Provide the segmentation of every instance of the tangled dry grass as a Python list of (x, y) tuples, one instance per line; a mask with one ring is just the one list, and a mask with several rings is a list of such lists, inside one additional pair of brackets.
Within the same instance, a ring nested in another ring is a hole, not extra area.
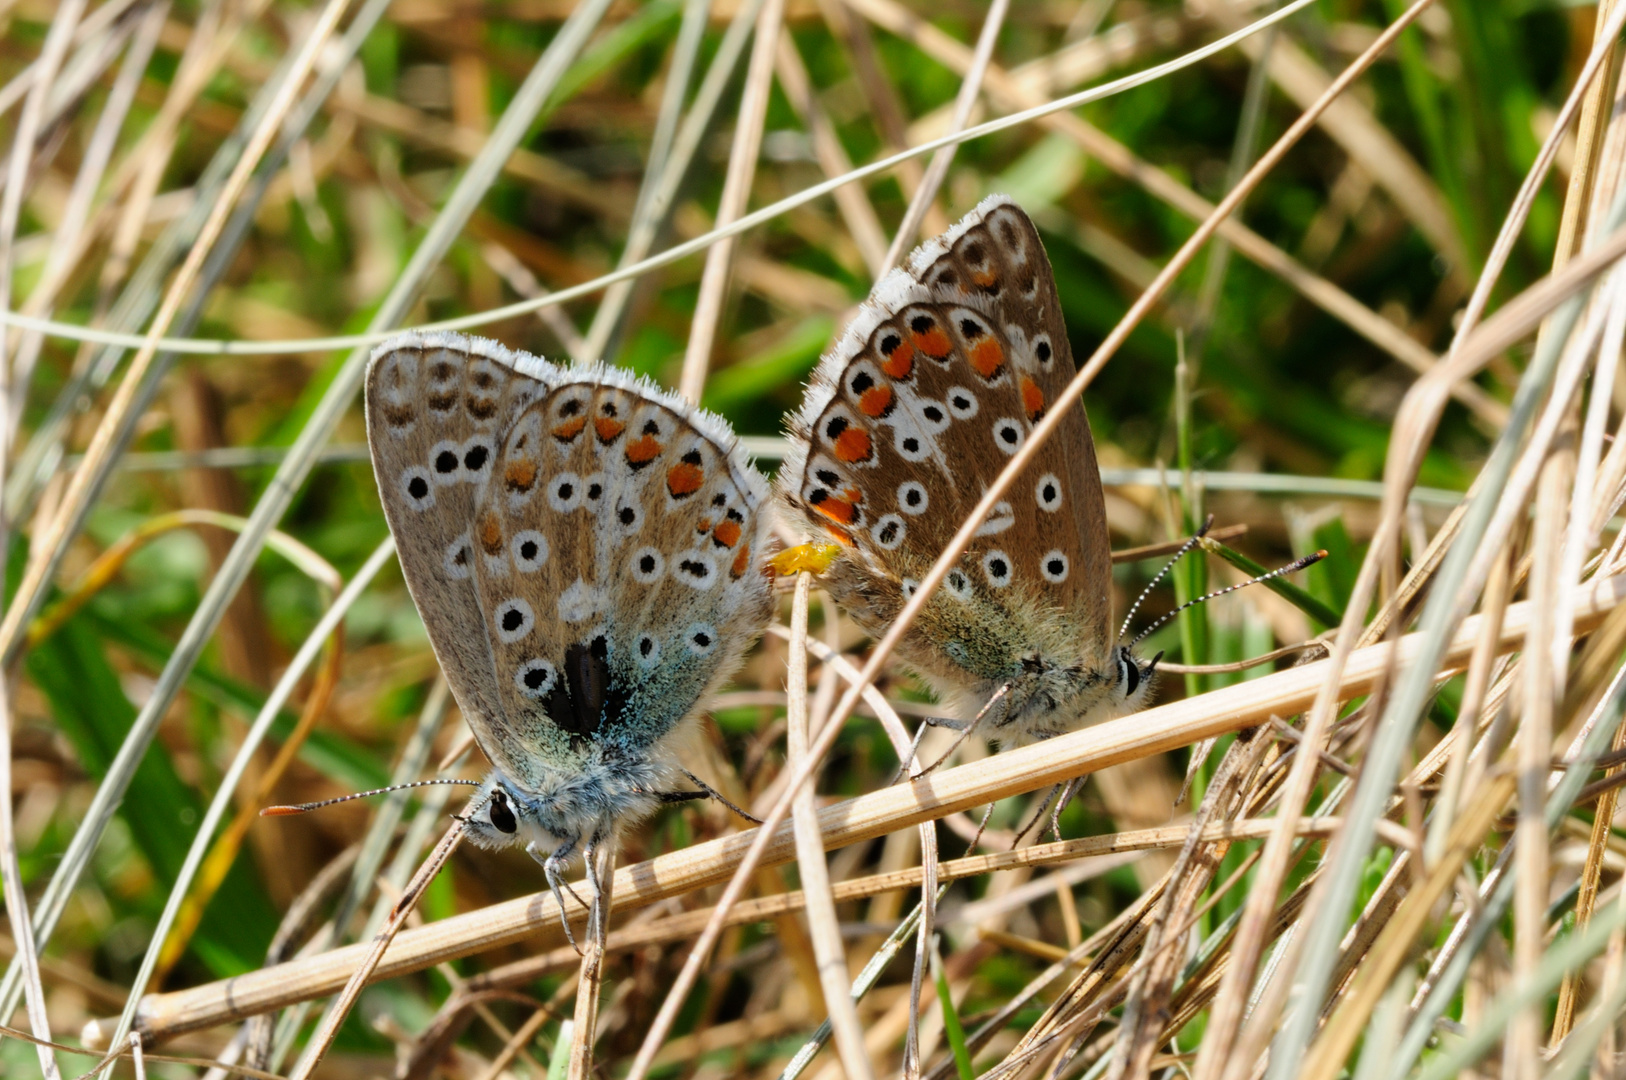
[[(0, 857), (8, 928), (0, 1070), (76, 1076), (110, 1052), (139, 1074), (502, 1076), (1314, 1077), (1619, 1075), (1626, 986), (1626, 901), (1616, 796), (1626, 760), (1626, 447), (1618, 373), (1626, 331), (1626, 90), (1618, 46), (1626, 3), (1050, 0), (1021, 4), (884, 0), (330, 0), (306, 6), (263, 0), (0, 0), (0, 315), (7, 602), (0, 626)], [(1209, 512), (1221, 527), (1139, 618), (1311, 549), (1330, 552), (1297, 587), (1254, 588), (1187, 611), (1148, 643), (1181, 663), (1147, 713), (995, 756), (973, 739), (928, 778), (890, 783), (929, 698), (801, 576), (738, 680), (710, 704), (691, 767), (770, 825), (747, 831), (718, 806), (669, 810), (624, 838), (601, 965), (583, 968), (529, 859), (459, 851), (411, 881), (447, 824), (449, 788), (426, 788), (299, 819), (258, 819), (258, 807), (478, 768), (391, 557), (354, 400), (369, 344), (399, 328), (452, 320), (555, 358), (612, 358), (726, 414), (769, 468), (806, 373), (881, 268), (993, 190), (1015, 195), (1045, 233), (1103, 461), (1123, 605)], [(1016, 836), (1049, 785), (1088, 775), (1054, 842)]]

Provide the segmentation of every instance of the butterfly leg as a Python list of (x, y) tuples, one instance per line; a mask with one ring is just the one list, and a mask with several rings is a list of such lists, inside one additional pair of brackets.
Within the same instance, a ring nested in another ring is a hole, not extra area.
[(985, 810), (977, 829), (967, 851), (967, 858), (975, 853), (993, 812), (994, 804), (990, 803)]
[(744, 819), (758, 825), (762, 824), (762, 820), (752, 815), (726, 798), (721, 794), (701, 780), (692, 773), (685, 769), (683, 774), (702, 791), (703, 796), (719, 802), (735, 814)]
[(566, 937), (572, 948), (581, 955), (582, 951), (575, 938), (568, 919), (563, 892), (568, 889), (575, 900), (585, 908), (590, 908), (563, 879), (563, 871), (575, 849), (579, 838), (572, 838), (559, 846), (551, 853), (545, 855), (532, 843), (526, 846), (527, 853), (542, 866), (547, 882), (559, 908), (561, 923)]
[(1006, 683), (997, 689), (975, 717), (970, 722), (946, 718), (927, 718), (917, 731), (908, 759), (904, 762), (893, 782), (902, 777), (914, 760), (916, 751), (927, 727), (944, 727), (958, 732), (959, 736), (949, 748), (934, 762), (919, 772), (911, 775), (911, 779), (917, 779), (930, 773), (943, 764), (976, 729), (993, 708), (1012, 688), (1012, 683)]
[(585, 874), (592, 896), (587, 933), (590, 939), (602, 945), (604, 937), (606, 913), (603, 909), (603, 891), (598, 872), (598, 858), (604, 834), (597, 832), (587, 843), (584, 849)]
[(1059, 842), (1062, 838), (1059, 819), (1062, 813), (1072, 800), (1083, 783), (1083, 777), (1076, 777), (1067, 782), (1063, 789), (1052, 810), (1051, 823), (1053, 836)]
[[(975, 722), (943, 717), (925, 717), (917, 728), (908, 752), (891, 783), (896, 783), (902, 779), (915, 762), (921, 742), (929, 728), (942, 728), (961, 733), (962, 738), (953, 744), (956, 749)], [(916, 774), (911, 774), (911, 779), (926, 775), (944, 759), (940, 758), (938, 762)]]
[(1057, 784), (1051, 786), (1037, 811), (1028, 822), (1016, 835), (1012, 843), (1012, 850), (1016, 849), (1024, 838), (1045, 815), (1050, 806), (1051, 802), (1061, 790), (1063, 785)]

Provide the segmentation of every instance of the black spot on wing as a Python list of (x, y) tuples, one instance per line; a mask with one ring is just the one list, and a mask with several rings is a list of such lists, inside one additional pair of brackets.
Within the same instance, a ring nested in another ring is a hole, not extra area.
[(564, 675), (544, 702), (548, 716), (561, 729), (576, 737), (593, 738), (608, 724), (613, 725), (621, 719), (627, 704), (627, 695), (624, 689), (615, 685), (608, 663), (608, 644), (603, 635), (597, 635), (588, 642), (576, 642), (566, 648)]

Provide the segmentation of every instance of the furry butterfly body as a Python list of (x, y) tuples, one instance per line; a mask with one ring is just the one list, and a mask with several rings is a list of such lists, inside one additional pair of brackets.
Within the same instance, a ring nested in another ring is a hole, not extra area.
[[(781, 498), (819, 535), (834, 540), (840, 550), (822, 577), (833, 597), (867, 631), (877, 636), (889, 626), (954, 533), (1075, 372), (1050, 265), (1032, 221), (1007, 197), (994, 196), (881, 280), (817, 370), (792, 426), (792, 448), (778, 481)], [(1008, 686), (989, 714), (994, 734), (1003, 745), (1021, 745), (1133, 710), (1145, 700), (1153, 668), (1118, 644), (1111, 618), (1110, 555), (1100, 479), (1087, 417), (1076, 408), (978, 530), (976, 538), (903, 639), (898, 654), (947, 697), (978, 705)]]
[(495, 767), (475, 797), (466, 831), (482, 846), (520, 844), (543, 865), (556, 892), (563, 861), (663, 802), (688, 797), (678, 747), (698, 700), (727, 677), (770, 615), (772, 586), (759, 565), (766, 538), (765, 481), (748, 465), (726, 422), (618, 369), (599, 366), (565, 369), (485, 340), (450, 334), (404, 334), (379, 347), (370, 362), (366, 386), (368, 436), (386, 516), (397, 541), (402, 569), (434, 649), (476, 740)]

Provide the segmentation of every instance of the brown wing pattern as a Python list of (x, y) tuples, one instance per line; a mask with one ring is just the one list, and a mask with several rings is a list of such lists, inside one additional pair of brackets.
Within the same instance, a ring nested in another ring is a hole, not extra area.
[[(900, 577), (899, 603), (916, 575), (923, 574), (1075, 371), (1048, 261), (1030, 220), (1012, 203), (990, 200), (952, 230), (915, 253), (908, 270), (888, 275), (821, 367), (797, 432), (807, 440), (805, 461), (787, 462), (785, 493), (815, 524), (854, 549), (875, 575)], [(1099, 476), (1087, 420), (1077, 407), (985, 522), (945, 588), (1012, 608), (1031, 603), (1066, 613), (1078, 633), (1080, 654), (1104, 657), (1113, 643), (1110, 619), (1110, 562)]]
[(501, 706), (489, 690), (496, 684), (475, 588), (469, 533), (477, 494), (489, 472), (507, 421), (560, 377), (560, 370), (534, 357), (513, 353), (494, 342), (448, 334), (411, 334), (396, 338), (374, 354), (367, 373), (365, 397), (369, 443), (383, 505), (409, 590), (421, 612), (435, 612), (423, 620), (434, 651), (470, 726), (486, 755), (501, 768), (514, 766), (502, 747), (513, 744)]
[(759, 564), (765, 537), (762, 479), (738, 459), (727, 427), (672, 396), (608, 368), (579, 371), (521, 412), (507, 433), (474, 513), (475, 581), (496, 665), (499, 702), (535, 754), (550, 759), (587, 752), (587, 742), (639, 752), (672, 730), (740, 658), (769, 615), (772, 589)]

